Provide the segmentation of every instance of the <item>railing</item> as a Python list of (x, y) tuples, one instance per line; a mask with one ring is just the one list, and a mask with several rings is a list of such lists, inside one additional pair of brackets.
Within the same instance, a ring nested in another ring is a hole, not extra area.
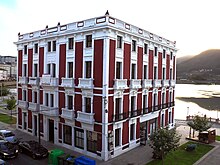
[(129, 114), (130, 118), (134, 117), (139, 116), (142, 114), (142, 109), (137, 109), (139, 110), (134, 110), (130, 111), (130, 116)]
[(169, 82), (170, 86), (174, 87), (176, 83), (176, 81), (174, 80), (169, 80)]
[(37, 103), (29, 102), (29, 106), (28, 109), (32, 111), (36, 112), (40, 110), (40, 105)]
[(51, 77), (51, 75), (44, 74), (43, 76), (42, 74), (42, 77), (40, 81), (41, 85), (58, 86), (59, 82), (58, 84), (58, 78)]
[(114, 89), (126, 89), (127, 87), (127, 79), (115, 79), (114, 82)]
[(73, 109), (63, 108), (62, 107), (62, 112), (61, 117), (65, 118), (66, 119), (73, 120), (75, 117), (75, 111)]
[(74, 88), (72, 87), (76, 86), (74, 84), (74, 78), (64, 78), (63, 76), (61, 86), (66, 87)]
[(40, 78), (38, 77), (29, 77), (29, 84), (32, 85), (39, 85)]
[(141, 80), (139, 79), (131, 79), (130, 82), (130, 88), (135, 89), (141, 88)]
[(120, 113), (113, 115), (112, 116), (112, 120), (115, 122), (121, 121), (125, 119), (129, 118), (129, 113), (125, 112), (121, 113)]
[(175, 102), (169, 102), (168, 105), (168, 107), (172, 107), (175, 106)]
[(79, 78), (79, 85), (77, 85), (81, 88), (91, 89), (94, 88), (93, 80), (95, 79), (92, 78)]
[(57, 107), (49, 107), (44, 105), (40, 105), (40, 112), (43, 114), (50, 116), (59, 116), (59, 108)]
[[(220, 124), (220, 122), (219, 118), (215, 118), (207, 117), (205, 114), (203, 117), (201, 116), (204, 120), (205, 117), (209, 122), (217, 123)], [(193, 116), (188, 115), (190, 116), (186, 116), (186, 121), (188, 121), (193, 120), (195, 116), (191, 115)]]
[(162, 86), (164, 87), (168, 87), (170, 85), (169, 80), (162, 80)]
[(77, 121), (89, 124), (94, 124), (94, 113), (87, 113), (85, 112), (77, 111)]
[(25, 109), (29, 108), (28, 107), (28, 102), (27, 101), (19, 100), (18, 101), (18, 107)]
[(152, 86), (152, 79), (145, 79), (143, 80), (142, 81), (142, 87), (145, 88), (151, 88)]
[(156, 88), (161, 87), (161, 80), (155, 80), (157, 79), (153, 80), (153, 87)]
[(18, 83), (21, 84), (27, 84), (28, 82), (28, 77), (24, 77), (20, 76), (19, 77)]

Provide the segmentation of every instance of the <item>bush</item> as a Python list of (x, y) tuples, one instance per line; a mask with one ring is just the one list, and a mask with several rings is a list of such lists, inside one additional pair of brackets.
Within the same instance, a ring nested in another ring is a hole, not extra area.
[(191, 152), (189, 151), (194, 151), (196, 148), (196, 144), (188, 144), (185, 150)]

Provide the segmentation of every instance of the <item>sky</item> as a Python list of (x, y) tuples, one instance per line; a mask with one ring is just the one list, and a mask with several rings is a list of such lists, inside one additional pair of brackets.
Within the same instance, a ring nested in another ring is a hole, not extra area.
[(17, 47), (12, 43), (18, 40), (17, 35), (19, 32), (22, 34), (44, 29), (48, 24), (48, 27), (56, 26), (58, 22), (65, 24), (95, 17), (103, 16), (108, 9), (110, 14), (113, 18), (114, 17), (141, 28), (170, 40), (172, 41), (176, 41), (176, 46), (178, 50), (177, 55), (179, 57), (186, 55), (195, 55), (208, 49), (220, 49), (220, 1), (218, 0), (134, 0), (136, 1), (128, 0), (0, 0), (0, 55), (17, 56)]

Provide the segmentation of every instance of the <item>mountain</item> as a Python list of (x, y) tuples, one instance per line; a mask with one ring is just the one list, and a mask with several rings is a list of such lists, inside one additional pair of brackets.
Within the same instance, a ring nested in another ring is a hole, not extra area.
[(207, 50), (197, 55), (183, 58), (177, 58), (177, 79), (197, 80), (215, 82), (215, 81), (219, 81), (220, 83), (220, 49), (210, 49), (212, 50)]
[(194, 56), (192, 55), (189, 55), (185, 56), (177, 58), (177, 64), (179, 64), (188, 60)]

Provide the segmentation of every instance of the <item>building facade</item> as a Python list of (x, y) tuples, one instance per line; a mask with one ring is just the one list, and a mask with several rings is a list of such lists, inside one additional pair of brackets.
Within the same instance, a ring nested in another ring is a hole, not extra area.
[(18, 51), (18, 82), (17, 86), (18, 90), (18, 117), (17, 128), (38, 137), (40, 129), (41, 138), (50, 141), (86, 155), (88, 155), (105, 161), (132, 149), (146, 142), (149, 134), (159, 127), (169, 126), (171, 129), (174, 125), (174, 104), (175, 88), (176, 66), (176, 52), (175, 43), (142, 29), (107, 15), (64, 25), (57, 24), (57, 26), (21, 35), (20, 32), (16, 43)]

